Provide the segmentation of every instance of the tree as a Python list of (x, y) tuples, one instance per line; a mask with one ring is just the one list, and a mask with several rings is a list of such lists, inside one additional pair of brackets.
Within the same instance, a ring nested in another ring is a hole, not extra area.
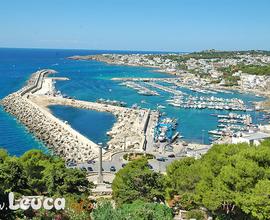
[(10, 158), (6, 158), (2, 164), (0, 164), (0, 180), (1, 186), (0, 186), (3, 190), (5, 192), (14, 192), (23, 193), (28, 191), (29, 190), (29, 186), (27, 181), (27, 177), (22, 164), (16, 157), (8, 157)]
[(94, 209), (91, 215), (93, 219), (94, 220), (108, 220), (106, 219), (115, 220), (121, 220), (120, 215), (119, 217), (117, 211), (113, 208), (112, 203), (109, 201), (103, 201), (98, 203), (96, 209)]
[(250, 214), (256, 218), (261, 220), (265, 219), (269, 219), (270, 215), (270, 180), (268, 179), (266, 180), (260, 180), (256, 185), (254, 189), (249, 193), (240, 198), (239, 199), (239, 203), (244, 212)]
[(153, 219), (154, 220), (169, 220), (173, 219), (172, 210), (166, 206), (158, 203), (146, 203), (142, 201), (138, 200), (139, 201), (135, 201), (131, 204), (125, 204), (123, 205), (118, 209), (117, 210), (122, 219), (143, 220)]
[(3, 163), (4, 161), (8, 156), (8, 154), (6, 150), (2, 149), (0, 149), (0, 163)]
[(167, 180), (166, 178), (169, 187), (167, 189), (168, 196), (170, 197), (174, 194), (180, 193), (184, 193), (193, 192), (195, 188), (196, 183), (199, 181), (200, 177), (200, 170), (196, 165), (196, 160), (193, 158), (183, 158), (185, 159), (175, 161), (170, 164), (167, 168)]
[(46, 185), (46, 180), (44, 180), (43, 175), (43, 171), (44, 171), (46, 167), (50, 165), (50, 156), (43, 153), (42, 151), (38, 150), (30, 150), (25, 153), (20, 157), (20, 161), (21, 160), (28, 179), (28, 183), (31, 189), (33, 194), (42, 194), (46, 193), (47, 190)]
[(201, 206), (205, 207), (217, 216), (221, 218), (238, 219), (249, 219), (253, 218), (266, 219), (270, 216), (267, 206), (270, 201), (269, 193), (265, 193), (261, 200), (258, 195), (260, 195), (264, 192), (269, 192), (270, 170), (270, 142), (266, 141), (257, 147), (252, 147), (246, 144), (228, 145), (215, 145), (200, 160), (186, 159), (172, 163), (167, 169), (168, 193), (171, 199), (175, 195), (180, 195), (180, 203), (183, 202), (183, 198), (190, 198), (191, 202), (199, 207)]
[(165, 190), (164, 183), (164, 179), (161, 174), (154, 172), (150, 170), (146, 158), (142, 158), (133, 161), (128, 164), (116, 174), (115, 178), (112, 184), (113, 193), (113, 197), (117, 204), (130, 203), (136, 200), (141, 199), (148, 202), (157, 201), (164, 201), (164, 194)]
[(48, 194), (51, 195), (58, 195), (63, 196), (67, 195), (68, 196), (72, 195), (76, 197), (80, 197), (82, 196), (86, 197), (89, 195), (92, 184), (89, 183), (86, 177), (86, 172), (84, 172), (78, 169), (67, 169), (63, 160), (58, 158), (52, 158), (50, 164), (45, 167), (44, 171), (42, 171), (43, 177), (43, 181), (45, 182)]
[(105, 220), (109, 219), (114, 220), (130, 220), (128, 219), (137, 220), (171, 220), (173, 219), (172, 210), (166, 206), (161, 204), (155, 203), (149, 203), (138, 200), (130, 204), (124, 204), (119, 207), (115, 208), (114, 209), (111, 203), (112, 202), (107, 201), (99, 203), (96, 209), (93, 211), (92, 216), (94, 220)]
[[(76, 205), (79, 203), (89, 204), (89, 201), (86, 199), (89, 195), (92, 184), (87, 181), (86, 173), (78, 169), (67, 169), (63, 160), (57, 157), (45, 154), (38, 150), (32, 150), (27, 152), (22, 156), (18, 158), (9, 156), (6, 151), (0, 149), (0, 199), (1, 197), (0, 206), (2, 202), (8, 203), (8, 193), (13, 191), (17, 199), (23, 195), (27, 196), (32, 195), (39, 195), (41, 194), (48, 197), (54, 197), (59, 196), (63, 197), (68, 201), (73, 201), (71, 205)], [(30, 209), (26, 211), (21, 210), (16, 212), (12, 212), (8, 209), (0, 210), (0, 219), (30, 218), (34, 217), (41, 219), (46, 216), (51, 219), (56, 216), (65, 216), (65, 219), (69, 219), (66, 214), (72, 214), (72, 219), (82, 219), (83, 215), (87, 219), (89, 219), (89, 210), (84, 210), (84, 206), (83, 209), (80, 213), (72, 212), (72, 210), (60, 211), (53, 210), (49, 213), (43, 210), (36, 211)]]
[(19, 160), (15, 157), (8, 157), (7, 154), (3, 153), (3, 151), (1, 151), (1, 156), (5, 156), (0, 158), (5, 158), (0, 165), (0, 205), (3, 206), (4, 204), (4, 208), (0, 210), (0, 219), (15, 219), (16, 213), (9, 209), (7, 207), (9, 203), (8, 198), (8, 194), (9, 192), (13, 192), (20, 195), (25, 193), (29, 191), (29, 187), (27, 183), (27, 177), (25, 173), (22, 165)]

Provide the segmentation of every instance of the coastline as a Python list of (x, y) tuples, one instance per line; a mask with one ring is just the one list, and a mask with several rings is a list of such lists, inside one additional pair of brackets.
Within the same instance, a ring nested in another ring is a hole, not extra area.
[(104, 104), (83, 101), (54, 96), (55, 93), (53, 85), (53, 81), (59, 78), (53, 78), (49, 79), (48, 75), (56, 72), (52, 70), (42, 70), (33, 74), (28, 81), (27, 85), (18, 91), (4, 98), (1, 103), (5, 110), (16, 117), (20, 122), (26, 126), (31, 133), (32, 133), (57, 155), (58, 155), (69, 161), (85, 162), (97, 158), (99, 146), (70, 127), (69, 125), (52, 115), (48, 107), (50, 105), (68, 105), (73, 107), (99, 111), (109, 112), (115, 115), (117, 120), (108, 134), (111, 138), (108, 143), (108, 151), (104, 153), (108, 158), (110, 153), (121, 150), (124, 148), (142, 151), (145, 140), (145, 126), (147, 126), (150, 111), (146, 110), (138, 110)]
[[(177, 78), (179, 77), (184, 78), (190, 77), (191, 75), (195, 77), (196, 76), (188, 72), (184, 72), (168, 71), (166, 67), (164, 69), (159, 66), (148, 65), (144, 65), (137, 63), (137, 64), (119, 61), (118, 60), (112, 61), (112, 60), (101, 55), (87, 55), (82, 56), (74, 55), (76, 56), (67, 57), (67, 59), (78, 60), (93, 60), (106, 63), (112, 65), (132, 66), (139, 67), (143, 67), (152, 68), (154, 72), (158, 72), (168, 74)], [(266, 100), (255, 103), (256, 107), (261, 111), (270, 112), (270, 91), (261, 91), (257, 89), (244, 89), (239, 86), (229, 86), (231, 87), (214, 84), (210, 84), (215, 86), (215, 88), (230, 91), (234, 91), (245, 94), (252, 94), (255, 96), (260, 96), (266, 98)]]

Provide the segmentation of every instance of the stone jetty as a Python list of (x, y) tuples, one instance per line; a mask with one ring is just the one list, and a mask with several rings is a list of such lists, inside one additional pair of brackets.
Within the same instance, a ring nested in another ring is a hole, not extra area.
[(60, 120), (49, 114), (43, 110), (37, 105), (25, 97), (20, 96), (20, 94), (14, 93), (5, 98), (2, 102), (5, 110), (15, 116), (20, 122), (26, 126), (31, 133), (32, 133), (39, 139), (48, 147), (52, 149), (55, 154), (61, 156), (67, 160), (82, 161), (92, 159), (97, 156), (97, 148), (93, 146), (96, 144), (81, 139), (79, 132), (76, 136), (76, 132), (72, 129), (68, 129), (62, 124)]
[(29, 131), (35, 135), (40, 140), (49, 148), (53, 150), (54, 154), (58, 155), (68, 161), (84, 162), (98, 157), (98, 145), (82, 135), (64, 122), (52, 115), (48, 107), (51, 105), (68, 105), (74, 107), (106, 112), (110, 112), (116, 116), (117, 120), (112, 129), (108, 134), (111, 138), (107, 144), (108, 150), (105, 154), (126, 149), (131, 149), (142, 150), (146, 139), (145, 135), (149, 119), (151, 112), (147, 110), (140, 110), (127, 108), (105, 104), (77, 100), (65, 98), (60, 96), (56, 96), (54, 92), (49, 90), (55, 88), (52, 86), (53, 80), (49, 80), (48, 74), (57, 73), (53, 70), (42, 70), (33, 74), (24, 87), (17, 92), (13, 93), (1, 100), (1, 104), (6, 111), (16, 117), (18, 121), (25, 125)]
[(117, 106), (99, 103), (71, 99), (60, 97), (44, 96), (30, 95), (29, 98), (31, 101), (37, 104), (45, 110), (49, 111), (48, 106), (55, 105), (62, 105), (91, 110), (111, 113), (116, 116), (117, 120), (112, 129), (107, 133), (111, 138), (107, 144), (108, 150), (130, 149), (137, 150), (142, 150), (143, 146), (144, 138), (144, 134), (147, 128), (148, 123), (148, 114), (154, 114), (147, 110), (142, 109), (140, 110)]

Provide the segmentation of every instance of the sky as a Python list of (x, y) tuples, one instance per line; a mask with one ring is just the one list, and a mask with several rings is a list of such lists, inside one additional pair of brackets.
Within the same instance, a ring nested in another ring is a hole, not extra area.
[(93, 49), (116, 50), (164, 51), (187, 52), (209, 49), (226, 50), (238, 50), (257, 49), (270, 50), (270, 0), (42, 0), (1, 0), (0, 7), (0, 47), (25, 48)]

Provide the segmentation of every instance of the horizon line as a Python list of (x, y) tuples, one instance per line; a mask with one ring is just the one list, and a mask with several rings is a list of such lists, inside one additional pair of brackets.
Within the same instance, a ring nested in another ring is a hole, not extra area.
[(96, 49), (78, 48), (50, 48), (32, 47), (1, 47), (0, 45), (0, 49), (22, 49), (41, 50), (75, 50), (94, 51), (105, 51), (132, 52), (145, 52), (164, 53), (192, 53), (210, 51), (212, 50), (216, 52), (240, 52), (259, 51), (263, 51), (270, 52), (270, 50), (264, 49), (245, 49), (241, 50), (237, 49), (233, 50), (227, 50), (209, 49), (200, 50), (186, 51), (177, 51), (167, 50), (169, 51), (163, 50), (140, 50), (134, 49), (136, 50), (128, 49)]

